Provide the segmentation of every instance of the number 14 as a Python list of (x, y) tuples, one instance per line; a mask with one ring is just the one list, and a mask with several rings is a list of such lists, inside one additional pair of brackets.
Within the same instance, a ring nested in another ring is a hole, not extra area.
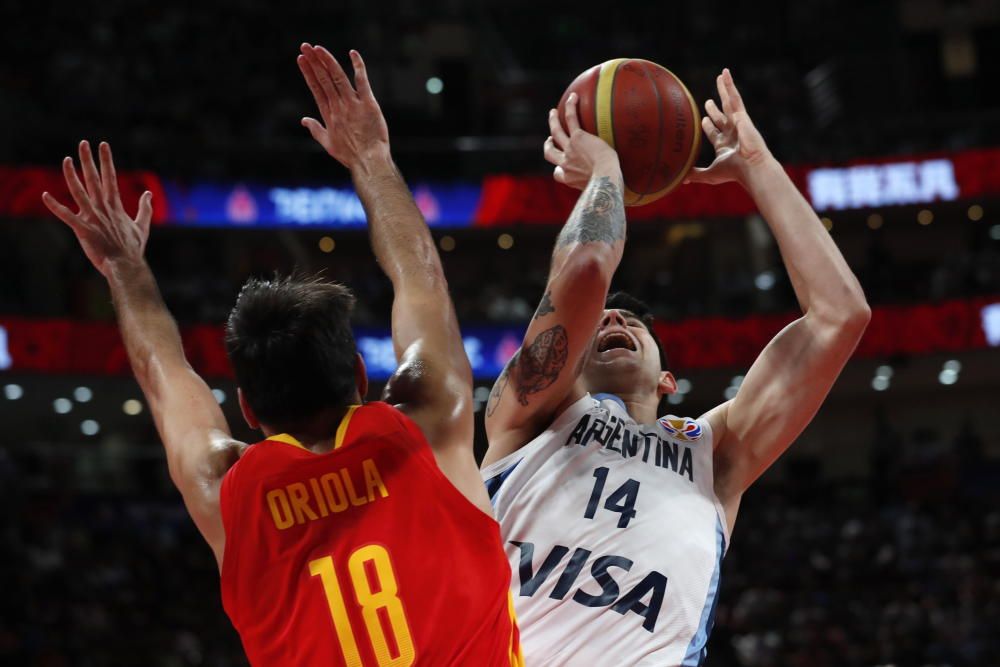
[[(631, 519), (636, 516), (635, 505), (640, 484), (637, 480), (629, 479), (609, 496), (604, 505), (606, 510), (621, 513), (616, 527), (622, 528), (627, 527)], [(601, 467), (594, 470), (593, 475), (596, 481), (585, 512), (584, 517), (590, 519), (594, 518), (610, 470), (606, 467)]]

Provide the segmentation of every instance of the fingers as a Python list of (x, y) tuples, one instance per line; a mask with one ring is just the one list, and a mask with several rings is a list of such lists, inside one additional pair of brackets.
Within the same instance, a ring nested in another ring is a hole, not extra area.
[(568, 145), (569, 141), (569, 137), (562, 125), (559, 118), (557, 109), (551, 109), (548, 117), (551, 138), (560, 149), (565, 149)]
[(363, 99), (375, 101), (374, 95), (370, 85), (365, 64), (359, 52), (351, 49), (350, 54), (355, 77), (355, 83), (358, 95)]
[(302, 126), (306, 128), (310, 133), (313, 139), (325, 147), (326, 130), (322, 124), (316, 120), (310, 117), (306, 117), (301, 120)]
[(79, 210), (80, 213), (93, 213), (93, 208), (91, 200), (79, 178), (71, 158), (67, 156), (63, 161), (62, 166), (64, 178), (70, 193)]
[(94, 162), (90, 146), (88, 141), (84, 140), (79, 143), (79, 157), (87, 192), (94, 207), (100, 209), (104, 208), (101, 198), (101, 185), (100, 176)]
[(723, 112), (728, 115), (732, 113), (732, 111), (729, 93), (723, 81), (722, 74), (718, 75), (716, 80), (717, 88), (722, 105)]
[(149, 191), (145, 191), (139, 201), (138, 212), (136, 218), (136, 223), (142, 232), (143, 238), (147, 238), (153, 210), (152, 203), (152, 193)]
[[(323, 89), (320, 85), (310, 60), (304, 55), (297, 56), (297, 63), (313, 96), (321, 115), (325, 118), (329, 116), (330, 108), (330, 103)], [(302, 48), (305, 49), (305, 44)]]
[(121, 200), (118, 185), (116, 171), (113, 161), (110, 145), (106, 142), (102, 142), (99, 146), (99, 156), (101, 167), (101, 176), (102, 194), (105, 206), (110, 210), (122, 210)]
[(324, 66), (332, 84), (340, 96), (347, 99), (357, 99), (357, 94), (344, 71), (337, 60), (328, 50), (321, 46), (317, 46), (314, 50), (317, 54), (319, 60)]
[(723, 133), (715, 124), (709, 116), (702, 117), (701, 125), (706, 137), (713, 146), (717, 146), (718, 142), (723, 138)]
[(310, 45), (303, 43), (302, 50), (308, 64), (327, 103), (328, 112), (336, 107), (341, 101), (340, 93), (334, 84), (325, 64), (321, 59), (318, 50)]
[(717, 128), (723, 131), (728, 127), (728, 120), (716, 104), (714, 100), (710, 99), (705, 104), (705, 108), (708, 115)]
[(77, 227), (80, 223), (78, 216), (65, 206), (60, 203), (48, 192), (43, 192), (42, 196), (42, 200), (45, 205), (56, 217), (69, 226), (73, 228)]
[(723, 69), (722, 79), (723, 85), (730, 100), (730, 104), (733, 112), (745, 111), (745, 107), (741, 96), (736, 86), (729, 68)]
[(558, 166), (554, 168), (553, 176), (554, 180), (562, 184), (566, 184), (566, 175), (564, 170), (562, 166)]
[(546, 140), (544, 144), (543, 154), (546, 161), (556, 166), (562, 165), (565, 161), (565, 153), (557, 148), (556, 147), (553, 137), (549, 136)]
[(572, 92), (567, 100), (566, 109), (566, 118), (568, 134), (572, 135), (576, 131), (580, 129), (580, 125), (578, 117), (578, 111), (577, 107), (578, 103), (578, 95)]

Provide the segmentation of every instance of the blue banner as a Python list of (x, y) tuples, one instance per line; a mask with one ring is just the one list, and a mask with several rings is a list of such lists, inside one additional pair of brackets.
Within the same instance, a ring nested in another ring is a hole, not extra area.
[[(189, 226), (263, 228), (285, 227), (327, 229), (362, 229), (367, 225), (361, 201), (351, 187), (274, 187), (245, 184), (226, 185), (202, 183), (186, 186), (173, 183), (164, 183), (169, 205), (169, 218), (171, 223)], [(457, 184), (432, 184), (421, 183), (413, 187), (413, 197), (429, 225), (441, 227), (464, 227), (471, 226), (482, 192), (479, 185)]]
[[(470, 361), (474, 377), (478, 379), (492, 379), (499, 376), (507, 362), (520, 346), (524, 332), (523, 328), (496, 328), (478, 327), (463, 330), (463, 340), (466, 353)], [(364, 358), (370, 379), (377, 381), (387, 380), (395, 370), (397, 366), (390, 333), (385, 329), (357, 328), (355, 334), (358, 349)]]

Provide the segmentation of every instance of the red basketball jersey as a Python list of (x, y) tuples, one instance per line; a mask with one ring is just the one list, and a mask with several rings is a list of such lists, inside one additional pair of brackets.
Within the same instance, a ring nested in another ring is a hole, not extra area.
[(250, 662), (256, 666), (355, 666), (458, 665), (495, 666), (523, 665), (509, 588), (511, 572), (502, 548), (498, 524), (464, 497), (441, 472), (420, 429), (393, 406), (377, 402), (351, 408), (337, 430), (333, 451), (316, 455), (288, 435), (274, 436), (248, 448), (221, 483), (221, 508), (226, 540), (221, 579), (223, 605), (240, 635)]

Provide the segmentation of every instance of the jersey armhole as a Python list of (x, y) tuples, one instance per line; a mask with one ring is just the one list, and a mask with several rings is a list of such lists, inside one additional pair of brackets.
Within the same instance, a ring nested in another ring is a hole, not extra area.
[[(225, 474), (220, 485), (220, 515), (222, 520), (225, 540), (220, 571), (220, 588), (223, 603), (235, 626), (240, 606), (235, 597), (238, 588), (233, 584), (238, 568), (238, 559), (239, 549), (235, 543), (234, 526), (238, 525), (238, 516), (240, 512), (237, 477), (244, 459), (240, 458)], [(232, 604), (226, 604), (227, 600)]]
[(557, 431), (570, 422), (580, 417), (597, 403), (592, 396), (588, 393), (570, 405), (551, 422), (544, 430), (540, 432), (525, 444), (516, 450), (479, 470), (485, 481), (496, 476), (532, 454), (534, 450), (543, 446), (546, 441), (543, 437), (547, 431)]
[(724, 555), (728, 550), (731, 539), (729, 525), (725, 509), (715, 491), (715, 471), (714, 467), (715, 441), (714, 442), (715, 435), (710, 420), (703, 415), (694, 420), (700, 424), (707, 437), (707, 443), (710, 447), (709, 459), (712, 467), (712, 480), (711, 498), (715, 507), (720, 523), (723, 536), (722, 554)]

